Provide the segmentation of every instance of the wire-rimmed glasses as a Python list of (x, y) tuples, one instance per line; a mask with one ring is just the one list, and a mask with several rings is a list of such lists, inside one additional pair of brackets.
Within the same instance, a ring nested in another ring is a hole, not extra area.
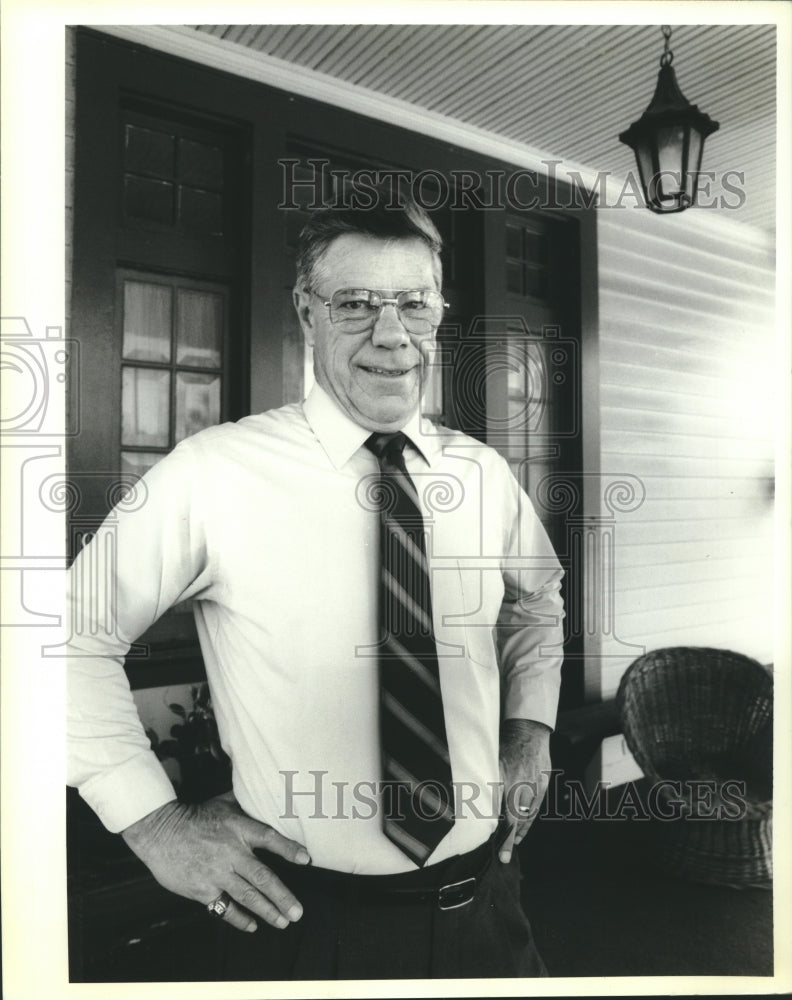
[(431, 333), (441, 324), (444, 309), (448, 307), (441, 293), (433, 289), (417, 289), (401, 291), (393, 298), (384, 296), (379, 292), (368, 289), (348, 288), (336, 290), (328, 300), (314, 292), (329, 310), (330, 322), (347, 332), (354, 333), (371, 329), (376, 323), (384, 306), (390, 304), (395, 306), (402, 324), (409, 333), (424, 335)]

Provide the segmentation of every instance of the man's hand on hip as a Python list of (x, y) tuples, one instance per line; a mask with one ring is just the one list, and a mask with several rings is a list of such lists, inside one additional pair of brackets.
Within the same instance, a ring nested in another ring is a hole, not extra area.
[(223, 917), (226, 922), (243, 931), (254, 931), (257, 926), (253, 914), (279, 929), (300, 918), (303, 910), (298, 901), (273, 872), (255, 857), (253, 848), (263, 848), (292, 862), (307, 864), (310, 858), (302, 845), (285, 838), (270, 827), (251, 818), (244, 813), (231, 795), (226, 794), (197, 805), (185, 805), (174, 801), (166, 804), (124, 830), (122, 836), (130, 848), (147, 866), (161, 885), (176, 893), (207, 905), (225, 891), (232, 900)]
[(513, 847), (521, 842), (537, 815), (548, 786), (551, 767), (549, 744), (551, 730), (542, 723), (521, 719), (508, 719), (503, 722), (500, 743), (500, 769), (504, 792), (503, 803), (506, 820), (511, 826), (511, 830), (499, 853), (500, 860), (506, 864), (510, 861)]

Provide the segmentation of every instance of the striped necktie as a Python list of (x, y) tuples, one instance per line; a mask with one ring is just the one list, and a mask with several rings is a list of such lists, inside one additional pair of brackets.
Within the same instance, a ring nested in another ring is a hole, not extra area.
[(421, 867), (453, 825), (453, 795), (449, 754), (432, 620), (431, 594), (422, 517), (415, 486), (406, 469), (402, 452), (407, 438), (401, 434), (372, 434), (365, 445), (377, 457), (380, 469), (380, 543), (381, 559), (379, 605), (381, 641), (379, 659), (380, 685), (380, 735), (383, 775), (383, 828), (387, 837)]

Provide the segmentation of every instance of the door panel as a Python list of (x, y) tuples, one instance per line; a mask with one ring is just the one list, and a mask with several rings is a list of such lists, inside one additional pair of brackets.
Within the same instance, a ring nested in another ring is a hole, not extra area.
[[(580, 473), (580, 233), (584, 211), (523, 212), (498, 206), (489, 193), (456, 203), (453, 180), (459, 170), (485, 177), (512, 167), (376, 121), (81, 29), (78, 35), (73, 327), (89, 360), (81, 384), (83, 411), (92, 413), (70, 450), (72, 472), (101, 472), (96, 483), (86, 485), (73, 520), (74, 541), (106, 513), (106, 478), (142, 471), (186, 435), (217, 419), (230, 419), (300, 399), (311, 374), (291, 301), (295, 240), (310, 202), (343, 194), (344, 179), (358, 170), (398, 169), (421, 178), (420, 192), (444, 237), (444, 290), (450, 305), (438, 338), (438, 370), (426, 405), (433, 414), (501, 450), (528, 491), (557, 545), (564, 528), (562, 517), (540, 504), (540, 484), (549, 472)], [(181, 623), (175, 636), (160, 638), (171, 657), (186, 641)], [(569, 582), (578, 572), (573, 558), (567, 566)], [(327, 166), (317, 179), (317, 161)]]

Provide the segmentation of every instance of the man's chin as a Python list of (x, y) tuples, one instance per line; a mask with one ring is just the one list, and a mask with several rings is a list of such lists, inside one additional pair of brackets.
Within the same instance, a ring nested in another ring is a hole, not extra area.
[(382, 433), (386, 433), (400, 430), (412, 417), (419, 405), (419, 398), (406, 399), (402, 396), (394, 396), (390, 398), (386, 397), (374, 401), (362, 400), (357, 408), (357, 422), (368, 429)]
[(386, 420), (382, 419), (376, 420), (368, 416), (362, 416), (359, 421), (362, 427), (372, 432), (381, 433), (393, 433), (403, 429), (409, 420), (411, 415), (397, 417), (391, 420)]
[(373, 432), (386, 433), (394, 432), (402, 429), (411, 418), (417, 406), (417, 402), (415, 406), (407, 407), (381, 408), (377, 410), (367, 410), (359, 412), (358, 421), (363, 427)]

